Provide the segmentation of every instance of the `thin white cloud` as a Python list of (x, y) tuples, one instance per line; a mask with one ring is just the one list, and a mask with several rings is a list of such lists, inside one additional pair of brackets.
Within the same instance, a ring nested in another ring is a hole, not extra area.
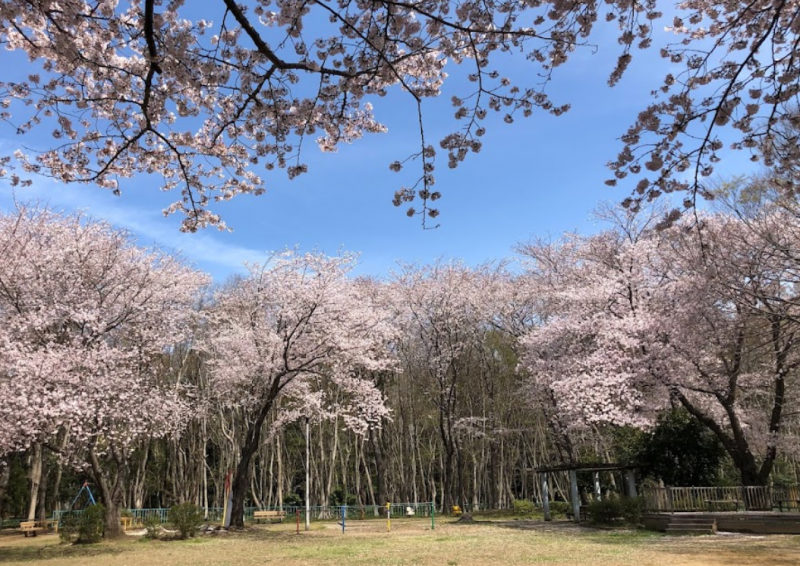
[(13, 207), (13, 202), (38, 202), (49, 207), (69, 211), (83, 210), (93, 218), (106, 221), (115, 226), (131, 231), (143, 245), (156, 245), (178, 251), (187, 259), (208, 269), (217, 280), (234, 272), (245, 272), (244, 262), (265, 261), (267, 252), (229, 244), (221, 241), (227, 234), (214, 232), (210, 230), (193, 234), (186, 234), (179, 232), (175, 222), (164, 218), (160, 208), (137, 207), (127, 199), (120, 199), (104, 193), (93, 187), (66, 186), (46, 178), (37, 178), (31, 187), (11, 189), (7, 187), (0, 189), (0, 206), (7, 209)]

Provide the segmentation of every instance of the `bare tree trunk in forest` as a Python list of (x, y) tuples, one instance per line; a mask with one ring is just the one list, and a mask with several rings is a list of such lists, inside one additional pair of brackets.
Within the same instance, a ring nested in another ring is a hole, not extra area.
[(7, 458), (0, 461), (0, 518), (5, 517), (5, 511), (3, 503), (5, 495), (10, 479), (10, 471), (11, 465)]
[(34, 521), (37, 508), (37, 504), (39, 493), (39, 488), (42, 477), (42, 445), (39, 443), (34, 443), (31, 447), (28, 476), (29, 480), (29, 504), (27, 514), (27, 521)]
[[(328, 471), (328, 475), (325, 493), (323, 493), (322, 501), (323, 506), (329, 502), (333, 487), (333, 481), (335, 476), (336, 464), (339, 448), (339, 436), (338, 417), (333, 420), (334, 434), (334, 440), (332, 449), (330, 452), (330, 461)], [(320, 448), (323, 453), (325, 451), (321, 444)], [(320, 443), (322, 443), (322, 434), (320, 434)]]
[(361, 459), (362, 465), (367, 482), (368, 491), (370, 499), (369, 500), (373, 506), (381, 505), (376, 498), (372, 480), (372, 477), (369, 466), (367, 464), (365, 456), (365, 452), (363, 442), (361, 448)]
[(277, 479), (277, 493), (278, 507), (283, 510), (283, 495), (284, 491), (283, 482), (283, 467), (282, 444), (281, 440), (282, 436), (280, 432), (276, 436), (277, 468), (278, 466)]
[(473, 511), (478, 509), (479, 505), (479, 496), (478, 467), (477, 455), (474, 451), (472, 454), (473, 471), (472, 478), (473, 490), (472, 505)]
[(503, 508), (504, 506), (503, 498), (504, 490), (503, 483), (504, 485), (504, 469), (503, 471), (504, 443), (502, 437), (501, 437), (498, 449), (497, 459), (499, 472), (496, 478), (496, 504), (497, 508)]
[[(415, 447), (417, 456), (417, 461), (419, 462), (420, 478), (421, 496), (427, 501), (435, 502), (435, 497), (432, 496), (428, 497), (428, 483), (426, 482), (425, 473), (424, 462), (421, 451), (421, 440), (419, 432), (417, 430)], [(428, 473), (428, 477), (431, 478), (431, 473), (429, 468)]]
[(354, 476), (354, 483), (359, 507), (364, 507), (364, 499), (362, 491), (361, 478), (361, 460), (360, 451), (361, 443), (356, 439), (354, 446), (355, 451), (353, 472)]
[(317, 499), (320, 505), (326, 505), (328, 502), (327, 494), (325, 492), (326, 480), (327, 474), (325, 473), (328, 468), (328, 452), (325, 448), (325, 431), (322, 427), (322, 423), (319, 423), (319, 434), (317, 438), (317, 458), (315, 459), (319, 464), (319, 470), (316, 475), (319, 479), (317, 482)]
[[(61, 459), (57, 457), (53, 459), (54, 467), (54, 472), (53, 489), (50, 498), (50, 507), (52, 511), (61, 510), (63, 506), (60, 498), (61, 484), (63, 473), (63, 465)], [(57, 446), (55, 450), (56, 454), (61, 454), (67, 445), (68, 437), (68, 433), (62, 430), (58, 435)], [(0, 500), (2, 500), (2, 495), (0, 495)]]
[(339, 442), (339, 447), (340, 453), (339, 458), (341, 474), (341, 483), (344, 493), (344, 502), (346, 505), (347, 499), (347, 495), (351, 493), (350, 487), (347, 480), (348, 476), (347, 464), (348, 464), (350, 457), (350, 435), (348, 434), (344, 442)]
[(263, 508), (264, 506), (258, 495), (257, 490), (256, 483), (255, 464), (253, 464), (253, 468), (250, 474), (250, 488), (251, 496), (253, 500), (254, 506), (259, 508)]
[(566, 431), (566, 427), (559, 416), (554, 392), (550, 388), (547, 393), (550, 401), (550, 407), (543, 408), (552, 433), (554, 443), (560, 455), (561, 462), (574, 463), (577, 461), (574, 447), (571, 439)]
[(409, 448), (411, 464), (411, 472), (412, 476), (411, 479), (413, 494), (412, 496), (414, 504), (419, 503), (417, 470), (417, 461), (416, 452), (418, 439), (417, 439), (415, 417), (412, 410), (412, 421), (409, 425), (409, 441), (410, 443)]
[(144, 450), (141, 458), (137, 466), (132, 487), (132, 506), (136, 509), (141, 509), (143, 506), (143, 502), (146, 485), (147, 464), (148, 462), (150, 451), (150, 442), (147, 442), (144, 447)]
[(377, 491), (377, 504), (381, 510), (380, 513), (383, 517), (385, 513), (384, 506), (388, 499), (388, 483), (386, 457), (383, 447), (383, 436), (382, 432), (371, 429), (369, 433), (370, 445), (372, 449), (376, 469)]
[(203, 468), (202, 485), (203, 492), (202, 493), (202, 501), (203, 515), (205, 519), (208, 519), (209, 511), (208, 483), (208, 466), (204, 459), (202, 464)]
[(458, 485), (458, 503), (465, 508), (467, 503), (465, 484), (465, 478), (463, 450), (458, 439), (456, 438), (454, 443), (456, 452), (456, 467), (457, 465), (456, 477)]
[(500, 465), (499, 442), (496, 438), (490, 441), (489, 449), (490, 455), (488, 490), (487, 488), (488, 499), (487, 504), (493, 509), (499, 508), (499, 492), (495, 489), (499, 482), (500, 474)]
[[(61, 483), (63, 474), (63, 467), (59, 458), (56, 458), (55, 463), (53, 490), (51, 497), (51, 507), (53, 511), (61, 510), (63, 505), (60, 496)], [(2, 500), (2, 495), (0, 495), (0, 500)]]
[(47, 458), (42, 454), (42, 464), (41, 477), (38, 488), (37, 516), (37, 520), (42, 521), (46, 519), (47, 478), (49, 470)]
[[(440, 435), (443, 446), (444, 460), (441, 471), (442, 477), (442, 513), (450, 513), (453, 503), (454, 449), (451, 440), (452, 431), (449, 420), (450, 416), (446, 414), (443, 403), (441, 403), (439, 413), (439, 425)], [(445, 394), (442, 393), (442, 399)]]

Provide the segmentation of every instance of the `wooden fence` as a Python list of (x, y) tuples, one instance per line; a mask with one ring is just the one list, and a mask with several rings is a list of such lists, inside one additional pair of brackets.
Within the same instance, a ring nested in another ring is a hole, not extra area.
[(800, 488), (796, 486), (783, 488), (764, 486), (737, 487), (687, 487), (643, 488), (642, 492), (646, 510), (651, 511), (768, 511), (776, 510), (785, 511), (800, 511)]

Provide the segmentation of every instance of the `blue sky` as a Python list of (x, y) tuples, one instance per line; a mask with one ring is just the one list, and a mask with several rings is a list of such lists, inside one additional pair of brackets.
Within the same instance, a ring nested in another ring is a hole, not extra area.
[[(568, 63), (557, 69), (550, 94), (555, 103), (572, 103), (572, 109), (558, 119), (540, 112), (507, 126), (499, 115), (490, 117), (482, 151), (450, 171), (444, 150), (438, 150), (436, 189), (441, 190), (439, 229), (421, 230), (419, 219), (410, 219), (390, 202), (395, 190), (412, 177), (390, 172), (389, 163), (404, 158), (418, 146), (414, 109), (408, 97), (397, 91), (374, 102), (376, 116), (390, 129), (387, 134), (371, 135), (333, 154), (321, 154), (313, 143), (304, 148), (309, 172), (290, 182), (282, 171), (267, 175), (268, 191), (261, 197), (241, 196), (213, 207), (234, 230), (230, 233), (209, 229), (193, 234), (180, 234), (178, 217), (164, 218), (160, 211), (173, 200), (145, 177), (123, 180), (121, 198), (99, 188), (58, 184), (45, 178), (35, 179), (33, 188), (12, 190), (0, 183), (0, 206), (7, 210), (14, 201), (40, 201), (62, 210), (80, 209), (134, 232), (141, 244), (157, 244), (182, 251), (186, 258), (221, 282), (231, 274), (243, 271), (242, 262), (266, 259), (267, 252), (296, 246), (303, 250), (319, 249), (331, 254), (344, 249), (362, 254), (358, 273), (384, 276), (399, 262), (429, 262), (441, 257), (462, 259), (470, 265), (511, 256), (514, 245), (536, 236), (557, 235), (570, 230), (590, 232), (601, 228), (591, 221), (591, 212), (601, 201), (620, 201), (629, 194), (629, 184), (612, 189), (603, 184), (611, 174), (605, 165), (622, 148), (617, 139), (651, 99), (649, 92), (660, 85), (666, 65), (657, 52), (657, 45), (669, 38), (661, 25), (655, 30), (655, 47), (644, 53), (637, 52), (625, 78), (613, 90), (605, 85), (620, 50), (613, 29), (607, 27), (592, 38), (600, 50), (580, 49)], [(454, 76), (438, 99), (425, 101), (428, 140), (438, 140), (455, 125), (450, 98), (464, 84), (458, 67), (447, 69)], [(507, 61), (508, 73), (517, 85), (538, 69), (520, 56)], [(748, 171), (747, 155), (727, 154), (720, 171), (729, 174)], [(0, 126), (0, 153), (7, 154), (24, 142), (4, 125)], [(22, 57), (4, 52), (0, 56), (6, 69), (28, 73), (28, 64)]]

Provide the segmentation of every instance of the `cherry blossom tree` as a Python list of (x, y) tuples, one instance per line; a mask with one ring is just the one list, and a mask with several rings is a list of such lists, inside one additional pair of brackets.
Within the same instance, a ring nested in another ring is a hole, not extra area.
[(480, 350), (484, 347), (491, 317), (488, 298), (495, 296), (491, 289), (497, 270), (489, 266), (473, 269), (461, 263), (439, 261), (430, 266), (407, 265), (395, 276), (392, 286), (398, 319), (403, 329), (403, 339), (400, 350), (405, 366), (409, 368), (417, 386), (429, 395), (436, 408), (438, 420), (438, 430), (444, 454), (442, 486), (442, 508), (445, 513), (464, 493), (458, 494), (455, 479), (463, 477), (460, 433), (468, 422), (458, 413), (467, 395), (465, 382)]
[[(634, 49), (650, 47), (662, 14), (658, 0), (619, 0), (579, 2), (490, 0), (482, 1), (413, 0), (316, 2), (255, 0), (203, 2), (202, 9), (181, 0), (32, 0), (24, 3), (0, 1), (0, 41), (6, 49), (25, 53), (34, 65), (28, 77), (0, 82), (1, 117), (19, 134), (44, 128), (54, 139), (38, 152), (17, 152), (15, 159), (27, 173), (42, 173), (63, 181), (93, 183), (118, 193), (123, 179), (141, 173), (162, 175), (161, 189), (180, 191), (180, 197), (164, 212), (184, 214), (184, 230), (224, 224), (209, 206), (243, 193), (261, 194), (267, 185), (263, 170), (285, 169), (290, 179), (306, 171), (303, 143), (312, 138), (324, 152), (384, 129), (372, 108), (392, 87), (404, 91), (416, 109), (420, 137), (407, 153), (389, 166), (397, 172), (411, 159), (417, 170), (395, 194), (394, 205), (411, 204), (408, 215), (436, 218), (435, 143), (426, 137), (423, 100), (441, 94), (449, 65), (466, 65), (469, 82), (452, 97), (457, 123), (438, 143), (452, 168), (480, 149), (489, 114), (498, 113), (508, 123), (539, 110), (559, 115), (569, 104), (551, 102), (545, 92), (554, 72), (576, 49), (589, 45), (599, 19), (617, 28), (619, 57), (608, 81), (614, 86), (630, 63)], [(708, 0), (689, 0), (667, 8), (678, 42), (660, 48), (665, 61), (663, 85), (623, 137), (624, 148), (612, 165), (617, 179), (644, 173), (630, 204), (671, 191), (690, 190), (688, 204), (707, 192), (704, 181), (721, 155), (723, 126), (735, 131), (734, 148), (770, 148), (798, 95), (797, 0), (762, 0), (722, 5)], [(517, 78), (500, 74), (503, 54), (517, 52), (531, 63)], [(3, 174), (18, 183), (11, 156), (5, 156)], [(798, 158), (796, 150), (769, 157), (785, 164)]]
[[(655, 333), (654, 356), (668, 357), (674, 364), (669, 373), (683, 372), (686, 376), (678, 380), (672, 375), (661, 378), (672, 397), (717, 435), (741, 474), (744, 485), (763, 485), (767, 482), (779, 449), (796, 450), (797, 438), (785, 433), (787, 407), (797, 406), (799, 390), (800, 346), (797, 292), (798, 265), (784, 262), (783, 252), (790, 249), (794, 255), (800, 244), (795, 238), (797, 220), (779, 211), (767, 210), (758, 234), (737, 218), (721, 215), (704, 219), (700, 239), (678, 229), (671, 235), (667, 257), (670, 265)], [(682, 292), (687, 299), (681, 304), (673, 298)]]
[(176, 384), (170, 383), (156, 370), (164, 350), (189, 337), (194, 304), (207, 277), (186, 266), (182, 261), (161, 251), (137, 247), (127, 233), (77, 215), (63, 216), (49, 211), (21, 207), (17, 212), (0, 215), (0, 334), (3, 354), (0, 362), (0, 453), (23, 450), (35, 443), (43, 444), (87, 470), (94, 478), (107, 509), (106, 535), (119, 535), (119, 506), (125, 486), (128, 453), (143, 438), (162, 436), (180, 430), (189, 416), (189, 407)]
[(561, 411), (572, 424), (605, 423), (647, 426), (657, 412), (671, 404), (679, 404), (716, 435), (740, 472), (744, 485), (765, 484), (780, 448), (790, 449), (797, 441), (785, 433), (785, 407), (797, 402), (800, 349), (797, 340), (796, 266), (783, 261), (782, 251), (800, 246), (784, 228), (797, 220), (774, 209), (767, 211), (759, 234), (739, 218), (724, 214), (702, 217), (698, 233), (681, 224), (662, 232), (646, 229), (610, 231), (587, 239), (574, 236), (551, 246), (533, 245), (524, 248), (545, 280), (555, 282), (548, 295), (552, 310), (542, 324), (522, 339), (526, 350), (525, 363), (536, 387), (554, 392)]
[(527, 282), (540, 294), (539, 321), (522, 337), (523, 361), (535, 384), (528, 392), (534, 401), (545, 406), (554, 402), (558, 410), (551, 420), (561, 432), (573, 426), (602, 423), (645, 426), (651, 414), (637, 386), (641, 378), (642, 364), (627, 362), (640, 359), (631, 351), (639, 342), (631, 339), (629, 325), (640, 305), (640, 289), (644, 280), (642, 258), (635, 255), (641, 248), (639, 230), (633, 229), (628, 241), (621, 232), (610, 231), (588, 238), (570, 233), (557, 242), (539, 240), (523, 246), (519, 249), (529, 260)]
[[(368, 376), (368, 372), (394, 367), (394, 360), (390, 346), (397, 333), (387, 314), (363, 287), (347, 277), (355, 262), (354, 256), (327, 257), (323, 255), (287, 252), (273, 257), (262, 265), (250, 265), (248, 277), (234, 280), (217, 293), (214, 305), (209, 314), (204, 346), (209, 355), (210, 385), (217, 403), (225, 407), (234, 407), (244, 414), (245, 422), (233, 483), (232, 526), (243, 527), (245, 499), (250, 486), (251, 461), (260, 444), (265, 424), (278, 399), (287, 398), (290, 410), (280, 415), (276, 424), (312, 413), (317, 418), (331, 412), (341, 414), (350, 427), (363, 432), (372, 426), (378, 426), (387, 413), (382, 396)], [(345, 393), (346, 402), (334, 407), (326, 404), (319, 385), (323, 381)]]

